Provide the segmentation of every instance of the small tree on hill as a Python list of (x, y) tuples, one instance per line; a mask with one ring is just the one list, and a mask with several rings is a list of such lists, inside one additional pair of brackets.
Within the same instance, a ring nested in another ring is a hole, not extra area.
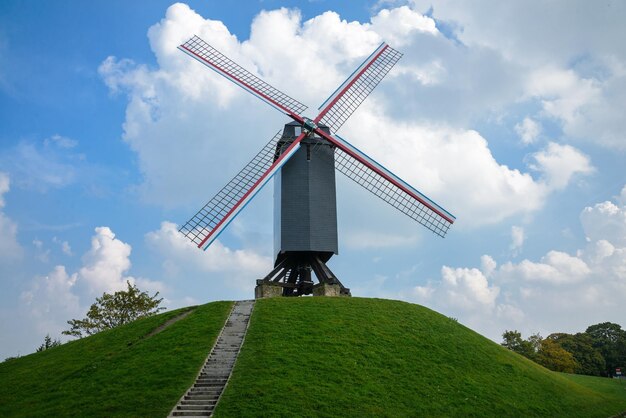
[(63, 332), (63, 334), (81, 338), (86, 335), (92, 335), (104, 330), (114, 328), (140, 318), (151, 316), (166, 308), (159, 306), (163, 298), (157, 299), (159, 292), (156, 292), (152, 297), (146, 292), (140, 291), (136, 286), (127, 281), (127, 290), (123, 291), (118, 291), (113, 294), (104, 293), (101, 297), (97, 298), (95, 303), (91, 305), (86, 318), (82, 319), (74, 319), (67, 321), (71, 329)]
[(36, 349), (36, 352), (40, 352), (49, 349), (53, 347), (59, 346), (61, 345), (61, 341), (57, 339), (52, 339), (48, 333), (44, 338), (44, 342)]

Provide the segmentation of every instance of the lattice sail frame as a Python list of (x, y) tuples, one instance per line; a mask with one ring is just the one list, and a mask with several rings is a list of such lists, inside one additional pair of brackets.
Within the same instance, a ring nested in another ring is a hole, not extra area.
[(328, 125), (335, 133), (360, 105), (386, 75), (402, 56), (403, 54), (383, 42), (352, 74), (318, 109), (320, 113), (315, 120), (316, 123), (320, 123)]
[(213, 70), (282, 112), (288, 114), (302, 114), (308, 107), (270, 85), (236, 63), (221, 53), (197, 36), (194, 36), (183, 44), (178, 47), (179, 49)]
[(221, 232), (236, 216), (254, 196), (264, 186), (299, 147), (299, 141), (286, 148), (281, 155), (277, 155), (277, 145), (282, 135), (282, 131), (279, 131), (257, 154), (248, 164), (188, 221), (180, 228), (180, 232), (198, 246), (206, 249)]
[[(335, 168), (347, 177), (363, 187), (379, 198), (441, 237), (445, 237), (449, 228), (456, 218), (423, 194), (415, 189), (342, 138), (335, 135), (335, 139), (339, 138), (345, 146), (350, 148), (353, 154), (361, 154), (361, 161), (341, 148), (335, 148)], [(379, 173), (384, 172), (388, 178)], [(371, 167), (377, 167), (378, 172)]]
[(181, 50), (303, 125), (302, 133), (284, 150), (277, 151), (276, 146), (280, 136), (280, 132), (259, 152), (255, 158), (193, 217), (179, 230), (199, 247), (207, 248), (256, 194), (295, 153), (307, 134), (314, 133), (331, 142), (336, 148), (336, 169), (380, 198), (418, 222), (442, 238), (456, 218), (451, 214), (340, 137), (330, 135), (318, 128), (317, 124), (324, 124), (337, 131), (401, 57), (401, 53), (382, 43), (320, 107), (321, 111), (313, 121), (300, 115), (307, 107), (263, 81), (225, 56), (196, 36), (179, 46)]

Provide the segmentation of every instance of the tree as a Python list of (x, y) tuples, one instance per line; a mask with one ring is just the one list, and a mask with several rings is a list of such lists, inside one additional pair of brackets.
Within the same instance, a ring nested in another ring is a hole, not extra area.
[(588, 327), (585, 333), (591, 337), (593, 346), (598, 349), (604, 358), (606, 364), (605, 375), (610, 376), (615, 372), (615, 367), (626, 367), (626, 331), (622, 330), (620, 325), (615, 323), (605, 322)]
[(535, 359), (537, 363), (551, 370), (561, 372), (570, 373), (574, 373), (574, 372), (578, 366), (572, 354), (561, 347), (558, 343), (551, 339), (547, 338), (542, 340)]
[(91, 305), (86, 318), (82, 319), (74, 319), (67, 321), (71, 329), (63, 332), (63, 334), (81, 338), (85, 335), (92, 335), (104, 330), (114, 328), (137, 319), (154, 315), (166, 308), (159, 306), (163, 298), (157, 299), (159, 292), (156, 292), (153, 296), (149, 296), (147, 292), (142, 292), (134, 285), (127, 281), (127, 290), (123, 291), (118, 291), (113, 294), (104, 293), (101, 297), (97, 298), (95, 303)]
[(565, 333), (555, 333), (548, 336), (547, 338), (554, 341), (564, 349), (572, 354), (577, 364), (577, 369), (573, 372), (580, 374), (599, 376), (604, 375), (606, 367), (604, 358), (598, 349), (594, 348), (592, 339), (587, 333), (578, 333), (574, 335)]
[(537, 338), (540, 342), (541, 338), (538, 333), (532, 336), (527, 340), (523, 340), (521, 333), (516, 330), (512, 331), (507, 330), (502, 334), (503, 340), (502, 345), (507, 348), (532, 360), (535, 356), (538, 344), (537, 343)]
[(59, 346), (61, 345), (61, 341), (57, 339), (52, 339), (49, 334), (47, 334), (44, 339), (44, 343), (41, 344), (36, 350), (36, 352), (40, 352), (49, 349), (53, 347)]

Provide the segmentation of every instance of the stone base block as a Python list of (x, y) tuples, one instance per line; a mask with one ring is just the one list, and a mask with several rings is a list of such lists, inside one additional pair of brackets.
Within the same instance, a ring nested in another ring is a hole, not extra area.
[(259, 283), (255, 288), (255, 299), (268, 298), (277, 297), (281, 297), (283, 293), (283, 287), (267, 283)]
[(341, 286), (338, 284), (331, 284), (321, 283), (313, 286), (313, 296), (332, 296), (330, 297), (339, 296), (343, 296), (341, 293)]

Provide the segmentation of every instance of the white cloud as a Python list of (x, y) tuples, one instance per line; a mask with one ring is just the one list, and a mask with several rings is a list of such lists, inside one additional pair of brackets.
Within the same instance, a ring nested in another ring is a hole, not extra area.
[(494, 259), (486, 254), (481, 259), (481, 269), (443, 267), (441, 279), (407, 290), (402, 297), (417, 301), (438, 309), (444, 314), (458, 316), (460, 321), (469, 324), (475, 329), (495, 340), (499, 340), (502, 332), (506, 329), (516, 328), (526, 334), (539, 332), (545, 335), (554, 332), (579, 332), (594, 323), (610, 321), (623, 324), (623, 301), (626, 297), (626, 244), (623, 240), (624, 228), (620, 217), (624, 209), (611, 202), (603, 202), (583, 210), (581, 217), (589, 242), (586, 247), (573, 254), (555, 250), (549, 251), (537, 261), (526, 259), (518, 263), (510, 261), (503, 263), (498, 267)]
[(445, 266), (441, 269), (442, 283), (442, 288), (449, 306), (454, 306), (460, 309), (467, 310), (480, 310), (491, 311), (495, 306), (495, 301), (499, 293), (499, 287), (490, 286), (487, 279), (480, 270), (473, 268), (453, 268)]
[(522, 123), (516, 124), (514, 128), (516, 132), (519, 136), (523, 144), (527, 145), (534, 143), (541, 131), (541, 126), (539, 123), (528, 117), (525, 117)]
[[(532, 155), (531, 168), (543, 174), (540, 179), (534, 179), (531, 175), (498, 163), (492, 154), (485, 139), (477, 132), (421, 125), (413, 123), (398, 123), (368, 104), (364, 104), (359, 111), (346, 125), (355, 139), (353, 143), (388, 168), (462, 219), (471, 219), (473, 226), (495, 223), (516, 214), (533, 212), (541, 207), (550, 194), (567, 186), (574, 176), (591, 173), (593, 169), (588, 157), (574, 147), (550, 143), (547, 148)], [(379, 141), (385, 137), (391, 137), (394, 141)]]
[[(597, 5), (582, 1), (555, 1), (548, 4), (540, 2), (517, 2), (496, 6), (490, 1), (480, 1), (462, 5), (448, 0), (423, 1), (416, 0), (412, 3), (417, 10), (426, 10), (432, 7), (434, 18), (453, 30), (454, 34), (469, 51), (487, 49), (511, 62), (510, 68), (518, 67), (523, 93), (514, 100), (521, 102), (539, 102), (543, 108), (542, 116), (559, 121), (567, 138), (588, 141), (607, 147), (625, 149), (626, 120), (622, 116), (623, 103), (626, 98), (626, 54), (619, 41), (624, 37), (622, 17), (626, 11), (624, 5), (611, 3)], [(589, 22), (601, 22), (602, 30), (597, 30), (597, 26)]]
[(64, 266), (58, 265), (51, 272), (44, 276), (35, 277), (32, 281), (29, 288), (21, 294), (21, 300), (29, 315), (36, 325), (37, 331), (42, 334), (47, 333), (53, 336), (58, 335), (66, 328), (65, 322), (80, 315), (83, 311), (80, 305), (79, 297), (75, 294), (74, 289), (77, 279), (77, 274), (68, 275)]
[(0, 172), (0, 259), (6, 262), (13, 261), (20, 259), (23, 254), (23, 250), (17, 240), (17, 233), (18, 229), (16, 223), (4, 213), (3, 209), (6, 204), (4, 196), (10, 189), (10, 179), (7, 173)]
[[(492, 154), (487, 141), (478, 132), (459, 127), (472, 118), (468, 111), (484, 114), (524, 96), (526, 71), (493, 51), (483, 48), (469, 50), (440, 35), (432, 19), (405, 6), (378, 12), (369, 23), (347, 22), (331, 11), (302, 22), (298, 10), (281, 9), (261, 12), (253, 21), (249, 40), (240, 43), (221, 22), (204, 19), (184, 4), (176, 4), (167, 9), (165, 18), (149, 29), (150, 44), (160, 66), (155, 69), (110, 57), (100, 66), (100, 73), (112, 92), (125, 92), (129, 99), (124, 126), (124, 138), (137, 154), (143, 180), (140, 189), (145, 199), (166, 206), (198, 207), (232, 177), (265, 141), (256, 134), (270, 137), (285, 121), (261, 103), (177, 50), (176, 46), (197, 33), (225, 54), (286, 92), (305, 102), (319, 102), (338, 86), (356, 65), (386, 37), (406, 53), (400, 65), (350, 119), (343, 130), (354, 143), (454, 213), (462, 209), (463, 219), (472, 219), (472, 226), (497, 222), (513, 215), (538, 210), (553, 191), (565, 187), (576, 173), (588, 174), (592, 167), (584, 154), (572, 147), (550, 144), (547, 149), (536, 153), (532, 162), (544, 177), (537, 180), (530, 174), (499, 163)], [(258, 130), (242, 130), (241, 126), (259, 126)], [(198, 190), (208, 190), (207, 195), (198, 195)], [(248, 108), (256, 109), (250, 112), (236, 111)], [(208, 166), (214, 175), (206, 176)]]
[(585, 262), (577, 257), (571, 256), (566, 253), (558, 251), (550, 251), (537, 263), (526, 259), (518, 264), (514, 264), (510, 262), (503, 265), (500, 270), (506, 276), (508, 280), (517, 281), (515, 280), (543, 282), (561, 285), (565, 285), (586, 279), (589, 275), (592, 272)]
[(74, 255), (73, 254), (72, 251), (70, 244), (66, 241), (62, 241), (58, 238), (55, 235), (52, 240), (54, 243), (59, 245), (63, 254), (70, 256)]
[[(441, 278), (436, 281), (431, 281), (425, 286), (417, 286), (411, 289), (409, 293), (401, 296), (436, 307), (446, 313), (454, 315), (463, 314), (467, 316), (473, 316), (477, 314), (492, 313), (496, 305), (496, 300), (500, 292), (499, 287), (490, 284), (488, 278), (481, 270), (474, 268), (455, 268), (443, 266), (441, 270)], [(490, 258), (483, 258), (486, 270), (495, 269), (494, 261)]]
[(515, 226), (511, 226), (511, 240), (510, 249), (515, 256), (520, 253), (524, 243), (525, 237), (524, 231), (523, 227)]
[(529, 80), (528, 91), (530, 95), (537, 96), (543, 98), (543, 109), (550, 116), (561, 119), (567, 123), (572, 123), (579, 114), (580, 108), (591, 101), (598, 100), (600, 93), (600, 89), (597, 82), (592, 79), (581, 79), (574, 70), (569, 69), (549, 68), (541, 68), (533, 73)]
[(596, 204), (592, 207), (585, 207), (580, 216), (580, 219), (587, 238), (591, 241), (607, 240), (614, 245), (622, 247), (626, 247), (626, 205), (621, 206), (609, 201)]
[(83, 266), (79, 271), (80, 282), (85, 284), (91, 293), (99, 295), (105, 292), (109, 293), (126, 289), (126, 280), (135, 281), (132, 277), (124, 275), (131, 267), (130, 257), (131, 246), (116, 238), (114, 233), (107, 227), (96, 227), (94, 235), (91, 240), (91, 247), (87, 253), (82, 257), (83, 262)]
[[(60, 335), (61, 331), (67, 329), (66, 320), (82, 317), (90, 304), (104, 292), (110, 293), (126, 289), (126, 281), (136, 285), (142, 290), (150, 293), (167, 291), (163, 283), (142, 278), (135, 278), (126, 274), (131, 265), (130, 260), (131, 246), (117, 239), (109, 227), (97, 227), (91, 242), (91, 247), (82, 258), (83, 266), (70, 275), (64, 265), (57, 265), (47, 275), (34, 277), (26, 290), (22, 292), (21, 299), (25, 313), (40, 334)], [(36, 239), (33, 244), (43, 249), (43, 243)]]
[(626, 142), (622, 132), (626, 127), (618, 109), (626, 98), (626, 62), (617, 63), (613, 60), (599, 59), (598, 65), (607, 67), (602, 71), (612, 74), (608, 77), (590, 76), (586, 77), (578, 73), (576, 69), (552, 68), (542, 68), (535, 71), (529, 79), (527, 93), (530, 97), (537, 98), (542, 102), (543, 115), (557, 120), (562, 123), (564, 133), (569, 137), (581, 140), (592, 141), (607, 147), (622, 149), (626, 149)]
[(145, 237), (147, 245), (162, 261), (163, 270), (171, 277), (179, 278), (203, 275), (211, 281), (250, 294), (255, 283), (255, 279), (260, 279), (271, 270), (273, 264), (271, 259), (249, 250), (232, 250), (224, 245), (218, 240), (214, 241), (205, 252), (198, 248), (179, 232), (177, 226), (173, 223), (165, 221), (161, 224), (160, 229), (147, 233)]
[(496, 316), (504, 322), (505, 321), (511, 324), (507, 328), (513, 328), (513, 324), (520, 324), (525, 320), (526, 316), (522, 310), (518, 307), (513, 305), (505, 304), (499, 304), (496, 308)]
[[(455, 23), (455, 34), (467, 47), (486, 46), (502, 51), (510, 59), (520, 59), (532, 63), (548, 61), (556, 63), (565, 63), (582, 51), (593, 51), (600, 55), (612, 54), (620, 58), (626, 58), (626, 52), (621, 48), (620, 37), (623, 33), (622, 18), (626, 8), (622, 3), (598, 5), (579, 0), (573, 2), (566, 0), (554, 1), (548, 4), (537, 0), (529, 2), (515, 2), (497, 5), (488, 0), (480, 0), (467, 4), (461, 4), (448, 0), (414, 0), (412, 3), (417, 10), (428, 10), (432, 5), (434, 18), (450, 23)], [(589, 22), (601, 22), (602, 30), (597, 30), (597, 26)], [(568, 25), (563, 25), (562, 21), (567, 21)]]
[(401, 6), (393, 9), (383, 9), (376, 15), (372, 17), (371, 22), (372, 30), (377, 33), (390, 44), (398, 48), (406, 45), (410, 40), (413, 32), (417, 32), (426, 33), (433, 36), (440, 35), (433, 19), (411, 9), (407, 6)]
[(481, 255), (481, 271), (485, 277), (490, 277), (495, 270), (497, 266), (496, 262), (491, 256), (487, 255), (483, 255), (482, 257)]
[(556, 143), (550, 142), (547, 148), (534, 154), (533, 156), (534, 162), (530, 167), (544, 174), (546, 184), (550, 189), (557, 190), (565, 188), (570, 182), (573, 176), (592, 173), (595, 170), (590, 161), (589, 157), (577, 149), (569, 145), (561, 145)]

